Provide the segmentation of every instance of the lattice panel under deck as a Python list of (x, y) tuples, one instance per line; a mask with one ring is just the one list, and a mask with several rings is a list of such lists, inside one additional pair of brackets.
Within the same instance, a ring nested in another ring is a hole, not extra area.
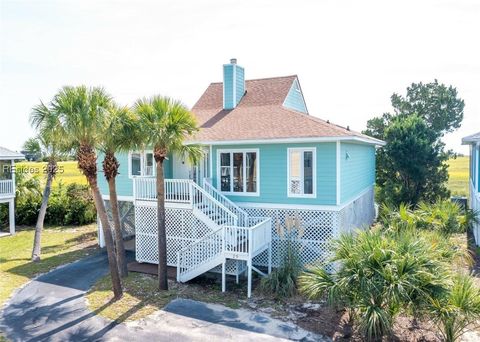
[[(172, 266), (177, 266), (177, 252), (209, 233), (211, 229), (193, 215), (192, 210), (184, 209), (180, 209), (166, 208), (166, 225), (167, 247), (167, 265)], [(138, 262), (158, 263), (157, 218), (156, 207), (152, 206), (141, 206), (137, 205), (135, 208), (136, 226), (136, 258)]]
[[(328, 253), (328, 244), (338, 228), (338, 213), (334, 211), (316, 210), (288, 209), (250, 208), (243, 208), (252, 216), (272, 217), (272, 266), (276, 267), (280, 265), (287, 248), (287, 238), (289, 235), (294, 247), (300, 251), (301, 262), (305, 265), (325, 260)], [(258, 266), (268, 266), (268, 253), (264, 252), (253, 259), (253, 263)], [(298, 222), (292, 230), (287, 229), (287, 220), (295, 219)]]

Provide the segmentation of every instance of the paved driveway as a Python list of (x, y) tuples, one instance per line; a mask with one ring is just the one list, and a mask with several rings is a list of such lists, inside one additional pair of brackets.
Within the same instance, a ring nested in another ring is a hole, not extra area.
[(232, 310), (220, 305), (204, 303), (181, 299), (174, 300), (164, 309), (140, 321), (123, 324), (117, 324), (101, 317), (92, 312), (86, 307), (84, 295), (97, 279), (106, 274), (108, 269), (106, 254), (101, 252), (65, 266), (59, 268), (37, 278), (18, 291), (0, 312), (0, 330), (4, 332), (7, 338), (13, 341), (176, 341), (277, 341), (281, 340), (324, 341), (319, 336), (315, 336), (293, 325), (247, 310)]

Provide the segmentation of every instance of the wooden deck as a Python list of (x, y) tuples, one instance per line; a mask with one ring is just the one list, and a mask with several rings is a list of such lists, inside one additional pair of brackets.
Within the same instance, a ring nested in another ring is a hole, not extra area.
[[(158, 265), (145, 263), (139, 263), (135, 261), (133, 262), (128, 263), (127, 268), (128, 266), (128, 271), (132, 272), (148, 274), (154, 275), (158, 275)], [(172, 280), (176, 280), (177, 272), (176, 267), (170, 267), (170, 265), (167, 269), (168, 274), (168, 278)]]

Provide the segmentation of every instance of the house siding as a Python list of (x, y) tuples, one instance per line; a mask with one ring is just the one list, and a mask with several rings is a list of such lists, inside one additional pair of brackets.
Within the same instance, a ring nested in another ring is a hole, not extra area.
[[(336, 205), (336, 143), (312, 143), (310, 144), (275, 144), (243, 145), (213, 146), (212, 152), (212, 162), (213, 184), (217, 186), (217, 150), (222, 149), (259, 149), (260, 184), (260, 192), (259, 196), (226, 196), (235, 202), (246, 202), (265, 203), (288, 204), (325, 205)], [(316, 165), (317, 179), (316, 186), (317, 194), (316, 198), (296, 198), (287, 196), (287, 149), (295, 147), (316, 147)]]
[(375, 180), (375, 147), (371, 145), (348, 143), (340, 143), (340, 176), (341, 182), (340, 199), (342, 204), (347, 202), (358, 196), (363, 191), (374, 184)]
[(302, 92), (296, 89), (300, 89), (299, 84), (297, 78), (293, 83), (288, 93), (283, 105), (286, 107), (300, 112), (307, 113), (307, 109), (304, 100)]
[[(119, 169), (119, 173), (116, 178), (117, 196), (133, 196), (133, 181), (128, 175), (128, 153), (124, 152), (122, 153), (117, 153), (116, 157), (120, 165)], [(100, 191), (102, 195), (109, 195), (108, 183), (105, 178), (103, 173), (102, 162), (104, 158), (104, 154), (100, 151), (97, 158), (98, 178), (98, 183)], [(168, 179), (172, 178), (172, 165), (171, 158), (164, 161), (164, 177)]]

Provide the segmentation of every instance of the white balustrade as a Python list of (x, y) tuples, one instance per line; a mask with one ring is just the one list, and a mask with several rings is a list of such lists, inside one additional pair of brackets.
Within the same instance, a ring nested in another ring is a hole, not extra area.
[[(166, 179), (164, 184), (165, 199), (167, 202), (184, 203), (190, 203), (190, 185), (191, 181), (187, 179)], [(156, 178), (152, 177), (134, 177), (134, 195), (136, 200), (156, 200), (157, 198)]]
[(194, 271), (199, 267), (220, 256), (223, 250), (223, 240), (222, 235), (223, 227), (217, 230), (208, 234), (201, 239), (193, 243), (187, 247), (181, 250), (177, 254), (177, 280), (182, 281), (185, 274)]
[(229, 199), (216, 189), (211, 183), (209, 179), (204, 179), (203, 186), (204, 190), (224, 206), (235, 214), (238, 218), (238, 224), (243, 227), (248, 226), (248, 213), (242, 209)]
[(13, 180), (0, 180), (0, 197), (10, 197), (14, 195)]

